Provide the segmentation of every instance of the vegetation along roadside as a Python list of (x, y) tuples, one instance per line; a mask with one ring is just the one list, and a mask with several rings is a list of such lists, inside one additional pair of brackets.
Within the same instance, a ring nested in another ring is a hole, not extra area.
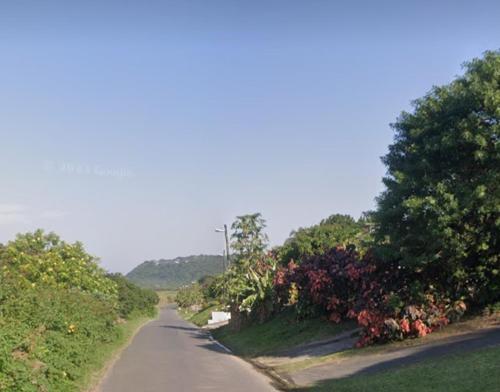
[[(329, 330), (322, 324), (338, 326), (340, 330), (349, 323), (357, 325), (357, 348), (420, 338), (444, 329), (466, 317), (490, 312), (500, 300), (499, 232), (500, 228), (500, 151), (499, 147), (500, 101), (500, 51), (491, 51), (465, 64), (465, 72), (448, 85), (433, 88), (427, 95), (415, 101), (413, 112), (402, 112), (394, 125), (395, 139), (383, 161), (388, 169), (384, 178), (385, 190), (377, 199), (377, 208), (357, 218), (335, 213), (314, 226), (293, 231), (283, 245), (269, 249), (265, 221), (259, 213), (239, 216), (231, 227), (231, 266), (222, 274), (212, 276), (208, 281), (196, 283), (179, 291), (177, 301), (194, 313), (210, 304), (231, 313), (231, 322), (213, 334), (241, 355), (253, 356), (326, 337), (338, 333), (332, 328), (328, 334), (315, 336), (313, 331)], [(273, 332), (275, 323), (279, 332)]]
[(155, 315), (158, 297), (153, 291), (142, 289), (128, 282), (121, 275), (108, 275), (98, 265), (96, 259), (85, 251), (81, 243), (68, 244), (56, 235), (39, 230), (33, 233), (18, 235), (15, 239), (0, 247), (0, 391), (39, 392), (68, 392), (85, 390), (95, 379), (95, 375), (112, 355), (127, 339), (141, 323)]

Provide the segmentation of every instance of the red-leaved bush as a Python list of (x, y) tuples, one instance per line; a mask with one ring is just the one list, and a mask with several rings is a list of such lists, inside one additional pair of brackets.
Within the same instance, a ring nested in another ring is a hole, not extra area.
[(292, 287), (296, 287), (298, 291), (298, 305), (306, 307), (313, 304), (322, 312), (326, 313), (331, 321), (338, 322), (343, 319), (355, 317), (357, 313), (351, 312), (359, 307), (360, 298), (358, 293), (365, 290), (365, 284), (369, 281), (369, 277), (373, 270), (373, 265), (359, 260), (359, 256), (353, 247), (347, 249), (335, 248), (321, 255), (312, 256), (303, 261), (300, 265), (290, 262), (287, 268), (283, 268), (277, 272), (274, 283), (280, 299), (285, 304), (288, 300), (288, 293)]
[(322, 314), (326, 315), (331, 322), (338, 322), (348, 319), (356, 319), (362, 330), (357, 346), (363, 346), (377, 342), (423, 336), (446, 325), (451, 321), (461, 316), (465, 310), (464, 302), (452, 303), (447, 299), (439, 297), (430, 290), (423, 296), (420, 292), (417, 298), (411, 293), (411, 283), (415, 276), (409, 276), (396, 264), (378, 263), (369, 251), (362, 259), (353, 247), (344, 248), (337, 247), (321, 255), (312, 256), (303, 260), (299, 265), (292, 262), (285, 268), (278, 270), (274, 279), (274, 287), (281, 304), (295, 304), (300, 315), (312, 307)]

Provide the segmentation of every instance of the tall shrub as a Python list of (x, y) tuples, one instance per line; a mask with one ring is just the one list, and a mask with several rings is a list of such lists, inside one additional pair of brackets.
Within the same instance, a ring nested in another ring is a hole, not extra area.
[(107, 277), (113, 281), (114, 281), (117, 287), (118, 301), (118, 312), (120, 316), (127, 319), (139, 315), (155, 316), (156, 310), (156, 306), (159, 302), (159, 298), (156, 292), (151, 289), (142, 288), (129, 281), (129, 280), (119, 273), (107, 274)]
[(307, 257), (299, 265), (291, 261), (287, 268), (279, 270), (275, 277), (275, 286), (282, 304), (295, 305), (299, 316), (304, 317), (314, 315), (326, 315), (330, 321), (338, 322), (349, 317), (355, 317), (353, 311), (360, 306), (361, 293), (370, 282), (370, 274), (374, 268), (373, 264), (361, 262), (355, 247), (351, 246), (347, 248), (339, 247), (333, 248), (321, 254)]

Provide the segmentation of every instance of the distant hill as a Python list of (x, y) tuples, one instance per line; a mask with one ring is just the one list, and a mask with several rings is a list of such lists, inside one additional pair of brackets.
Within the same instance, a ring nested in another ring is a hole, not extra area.
[(139, 265), (125, 276), (131, 281), (142, 287), (153, 288), (157, 289), (164, 288), (173, 289), (197, 280), (206, 275), (214, 275), (222, 273), (223, 263), (223, 257), (211, 255), (192, 255), (194, 256), (181, 257), (167, 260), (165, 259), (146, 261)]

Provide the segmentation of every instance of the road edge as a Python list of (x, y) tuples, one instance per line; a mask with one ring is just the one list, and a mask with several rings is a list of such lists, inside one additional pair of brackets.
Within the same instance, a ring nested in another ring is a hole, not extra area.
[(229, 354), (249, 364), (256, 370), (260, 373), (270, 378), (276, 388), (281, 391), (289, 391), (298, 387), (292, 381), (287, 379), (278, 373), (273, 369), (258, 362), (249, 358), (238, 355), (230, 349), (213, 337), (210, 331), (201, 328), (191, 323), (195, 327), (206, 334), (210, 341), (222, 348)]
[[(224, 350), (228, 354), (239, 360), (241, 360), (249, 364), (257, 371), (270, 379), (272, 384), (277, 390), (282, 391), (289, 391), (298, 387), (290, 381), (286, 379), (272, 369), (264, 365), (245, 357), (240, 356), (235, 353), (229, 348), (214, 338), (210, 330), (201, 327), (187, 320), (175, 309), (179, 317), (183, 320), (201, 333), (206, 335), (210, 341), (218, 346)], [(97, 391), (88, 391), (91, 392), (99, 392)]]
[(115, 364), (120, 358), (125, 349), (130, 345), (135, 337), (142, 328), (148, 324), (159, 318), (159, 310), (157, 314), (154, 318), (146, 318), (143, 322), (139, 323), (124, 343), (118, 348), (114, 351), (105, 363), (104, 366), (91, 375), (91, 380), (82, 392), (99, 392), (102, 384), (109, 372)]

